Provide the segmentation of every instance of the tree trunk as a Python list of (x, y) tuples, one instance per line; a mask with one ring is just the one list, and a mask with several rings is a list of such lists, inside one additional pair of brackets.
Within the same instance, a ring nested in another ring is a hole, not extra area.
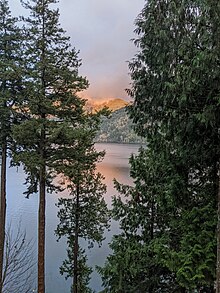
[(7, 150), (6, 143), (3, 143), (2, 148), (1, 168), (1, 190), (0, 209), (0, 293), (2, 293), (3, 285), (3, 272), (4, 252), (5, 233), (6, 213), (6, 168)]
[[(43, 121), (43, 128), (41, 133), (40, 146), (40, 151), (42, 162), (40, 167), (39, 180), (39, 202), (38, 225), (38, 293), (45, 293), (45, 218), (46, 196), (46, 173), (45, 150), (45, 141), (46, 137), (45, 133), (45, 125)], [(42, 96), (44, 100), (46, 94), (45, 69), (46, 71), (45, 64), (45, 0), (42, 3), (42, 45), (41, 60), (42, 66), (41, 76)], [(39, 106), (40, 112), (40, 117), (44, 122), (46, 118), (43, 107), (42, 109), (40, 104)]]
[(40, 186), (39, 203), (38, 224), (38, 293), (45, 293), (45, 208), (46, 204), (45, 191), (45, 166), (40, 167)]
[(77, 293), (78, 291), (78, 253), (79, 247), (78, 243), (79, 231), (79, 184), (77, 184), (76, 197), (76, 207), (75, 224), (75, 232), (74, 249), (74, 267), (73, 284), (73, 293)]
[[(45, 219), (46, 197), (46, 172), (45, 151), (45, 127), (44, 125), (42, 131), (41, 135), (40, 148), (41, 159), (42, 161), (40, 166), (39, 177), (39, 202), (38, 223), (38, 293), (45, 293)], [(46, 116), (42, 115), (42, 119), (46, 118), (44, 117)]]
[(217, 204), (217, 238), (217, 257), (216, 274), (216, 293), (220, 293), (220, 167), (219, 165), (218, 176), (218, 187)]

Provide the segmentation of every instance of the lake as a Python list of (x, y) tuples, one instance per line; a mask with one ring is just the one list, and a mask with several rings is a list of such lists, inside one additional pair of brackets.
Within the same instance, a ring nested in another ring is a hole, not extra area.
[[(37, 250), (38, 197), (35, 194), (26, 199), (23, 194), (25, 187), (23, 184), (25, 177), (22, 168), (9, 168), (7, 178), (7, 222), (11, 222), (12, 226), (14, 226), (21, 221), (22, 228), (27, 232), (28, 239), (33, 239), (36, 244), (36, 252)], [(70, 281), (66, 281), (64, 277), (59, 274), (59, 268), (66, 256), (66, 247), (64, 238), (57, 243), (54, 233), (58, 222), (57, 215), (57, 210), (56, 204), (60, 194), (47, 194), (46, 217), (46, 293), (70, 293)], [(106, 154), (104, 159), (97, 167), (98, 171), (104, 175), (107, 188), (107, 192), (104, 197), (109, 207), (111, 204), (111, 198), (116, 192), (113, 185), (113, 179), (115, 178), (120, 182), (126, 184), (132, 184), (129, 174), (129, 158), (132, 153), (137, 153), (139, 145), (133, 144), (98, 143), (96, 146), (97, 151), (106, 150)], [(108, 244), (111, 240), (112, 235), (118, 233), (118, 226), (114, 221), (111, 226), (111, 231), (105, 234), (106, 238), (100, 249), (96, 246), (92, 249), (87, 251), (88, 259), (88, 264), (92, 266), (99, 265), (103, 265), (106, 258), (110, 251)], [(90, 287), (98, 293), (101, 288), (101, 279), (95, 271), (91, 277)]]

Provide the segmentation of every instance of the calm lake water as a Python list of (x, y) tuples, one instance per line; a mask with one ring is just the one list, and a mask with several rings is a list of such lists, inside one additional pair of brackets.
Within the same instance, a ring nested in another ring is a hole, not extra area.
[[(23, 184), (25, 176), (22, 169), (8, 168), (7, 187), (7, 222), (11, 222), (13, 227), (21, 221), (22, 228), (26, 231), (28, 239), (33, 239), (36, 244), (36, 254), (37, 252), (37, 231), (38, 197), (37, 195), (30, 196), (30, 199), (26, 199), (23, 194), (25, 187)], [(54, 233), (58, 222), (57, 215), (57, 210), (56, 204), (60, 194), (47, 194), (46, 219), (46, 293), (66, 293), (70, 292), (70, 281), (66, 281), (64, 277), (59, 274), (59, 268), (66, 256), (66, 249), (65, 240), (57, 242)], [(96, 145), (97, 150), (106, 150), (106, 154), (104, 160), (98, 164), (98, 171), (102, 173), (105, 177), (105, 182), (107, 186), (107, 192), (105, 195), (105, 199), (109, 206), (111, 205), (111, 196), (117, 193), (112, 182), (115, 177), (119, 182), (127, 184), (132, 183), (129, 174), (129, 158), (132, 153), (137, 153), (139, 145), (131, 144), (116, 144), (110, 143), (106, 144), (100, 143)], [(93, 266), (98, 265), (103, 265), (106, 258), (110, 251), (108, 244), (111, 240), (112, 235), (118, 233), (118, 228), (117, 223), (112, 223), (110, 232), (106, 232), (106, 238), (100, 249), (96, 246), (87, 252), (88, 256), (88, 264)], [(98, 293), (101, 288), (101, 279), (98, 274), (94, 272), (89, 286)]]

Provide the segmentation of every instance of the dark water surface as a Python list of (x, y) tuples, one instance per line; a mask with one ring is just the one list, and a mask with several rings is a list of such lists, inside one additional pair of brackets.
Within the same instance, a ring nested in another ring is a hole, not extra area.
[[(8, 168), (7, 187), (7, 223), (11, 222), (12, 226), (17, 226), (21, 220), (22, 229), (26, 230), (28, 239), (31, 238), (36, 242), (36, 253), (37, 255), (37, 231), (38, 197), (37, 195), (30, 196), (30, 199), (26, 199), (23, 194), (25, 190), (25, 186), (23, 185), (25, 177), (22, 168)], [(65, 240), (57, 242), (54, 233), (58, 222), (57, 215), (58, 208), (54, 205), (61, 194), (47, 194), (46, 217), (46, 293), (70, 293), (70, 281), (66, 281), (59, 273), (59, 268), (66, 256), (66, 251)], [(106, 150), (106, 154), (104, 160), (98, 164), (98, 171), (102, 173), (105, 177), (105, 182), (107, 185), (107, 192), (105, 195), (105, 199), (109, 206), (111, 205), (111, 196), (116, 194), (112, 181), (115, 177), (120, 182), (127, 184), (132, 183), (129, 174), (129, 165), (128, 163), (131, 153), (136, 153), (140, 145), (130, 144), (98, 143), (96, 146), (97, 150)], [(108, 245), (113, 234), (117, 234), (118, 230), (117, 223), (112, 223), (111, 231), (106, 233), (106, 239), (101, 247), (102, 248), (95, 247), (88, 251), (88, 264), (93, 266), (98, 265), (103, 265), (106, 257), (110, 251)], [(90, 284), (91, 288), (97, 292), (101, 289), (101, 280), (97, 273), (93, 273)]]

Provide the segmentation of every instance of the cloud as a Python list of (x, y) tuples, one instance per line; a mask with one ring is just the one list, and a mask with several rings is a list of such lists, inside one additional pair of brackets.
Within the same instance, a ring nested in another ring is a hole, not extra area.
[[(135, 28), (134, 23), (135, 19), (144, 6), (145, 0), (60, 0), (59, 4), (61, 25), (67, 32), (71, 39), (72, 45), (80, 52), (79, 56), (82, 60), (82, 65), (80, 69), (80, 74), (87, 77), (90, 83), (90, 87), (86, 94), (99, 98), (103, 96), (119, 97), (126, 98), (125, 88), (129, 87), (130, 78), (129, 80), (127, 61), (131, 60), (137, 50), (134, 45), (130, 40), (135, 37), (133, 32)], [(18, 7), (19, 0), (10, 0), (12, 6), (19, 10)]]
[(131, 40), (134, 36), (134, 23), (135, 19), (140, 12), (144, 5), (145, 0), (74, 0), (61, 0), (60, 5), (61, 19), (64, 26), (71, 38), (73, 45), (80, 50), (80, 56), (83, 64), (80, 70), (81, 74), (87, 76), (90, 83), (90, 87), (85, 94), (86, 95), (98, 98), (117, 97), (126, 98), (127, 96), (125, 89), (129, 87), (130, 80), (127, 62), (134, 56), (136, 49)]

